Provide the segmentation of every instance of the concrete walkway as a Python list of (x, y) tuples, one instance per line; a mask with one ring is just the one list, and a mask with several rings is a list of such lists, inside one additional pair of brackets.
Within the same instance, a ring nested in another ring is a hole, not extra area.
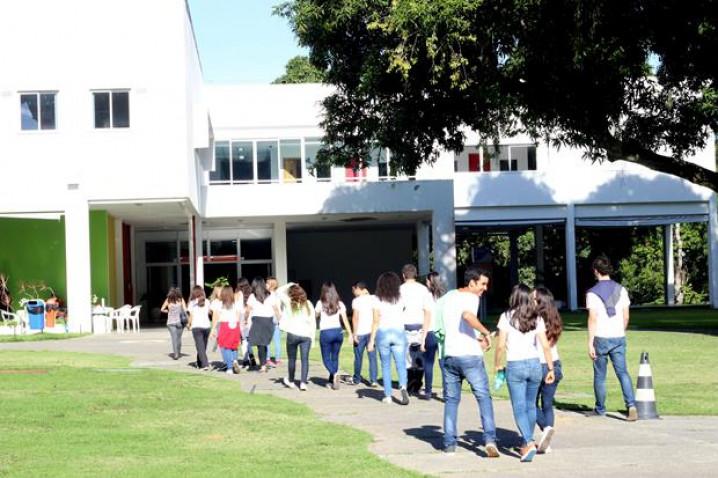
[[(457, 477), (472, 476), (484, 472), (496, 472), (498, 476), (567, 477), (597, 477), (716, 476), (718, 468), (718, 417), (664, 417), (660, 420), (630, 423), (614, 418), (586, 417), (577, 413), (557, 411), (555, 436), (552, 445), (553, 453), (536, 457), (533, 463), (522, 464), (510, 449), (519, 442), (508, 401), (496, 400), (494, 406), (502, 456), (497, 459), (484, 458), (477, 404), (470, 394), (463, 395), (459, 413), (460, 447), (455, 455), (447, 456), (439, 451), (442, 434), (443, 404), (436, 400), (428, 401), (413, 400), (409, 406), (381, 403), (383, 391), (362, 386), (343, 386), (336, 392), (324, 387), (325, 371), (321, 364), (311, 363), (310, 368), (311, 385), (308, 392), (287, 389), (279, 381), (286, 372), (284, 365), (266, 374), (244, 372), (238, 376), (215, 373), (211, 375), (238, 381), (244, 390), (256, 393), (267, 393), (306, 404), (322, 419), (351, 426), (368, 432), (375, 438), (370, 450), (396, 465), (434, 476)], [(190, 333), (183, 334), (183, 351), (186, 355), (177, 361), (171, 360), (168, 332), (163, 329), (145, 331), (139, 334), (92, 336), (62, 341), (0, 344), (2, 350), (48, 350), (115, 354), (131, 357), (134, 366), (159, 368), (201, 374), (188, 364), (194, 360), (194, 348)], [(219, 353), (210, 353), (210, 359), (219, 360)]]

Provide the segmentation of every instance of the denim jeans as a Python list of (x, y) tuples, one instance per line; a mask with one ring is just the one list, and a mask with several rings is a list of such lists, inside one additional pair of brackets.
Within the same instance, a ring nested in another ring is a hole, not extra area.
[(533, 442), (533, 434), (536, 423), (536, 402), (539, 386), (542, 380), (542, 368), (538, 358), (524, 360), (508, 361), (506, 368), (506, 380), (509, 392), (514, 418), (523, 441), (523, 445)]
[(631, 378), (626, 367), (626, 341), (625, 337), (613, 338), (606, 338), (594, 337), (594, 344), (596, 357), (593, 362), (594, 374), (595, 411), (600, 414), (605, 414), (606, 390), (605, 384), (607, 372), (607, 364), (609, 357), (612, 363), (615, 373), (620, 383), (626, 408), (635, 406), (635, 401)]
[(466, 379), (478, 404), (482, 425), (485, 444), (496, 443), (496, 430), (492, 400), (489, 390), (488, 378), (484, 365), (482, 356), (447, 356), (442, 361), (445, 386), (444, 429), (444, 437), (443, 441), (444, 447), (454, 446), (457, 441), (457, 418), (458, 408), (461, 398), (461, 388), (463, 380)]
[(181, 354), (182, 336), (184, 329), (179, 322), (175, 324), (168, 324), (167, 327), (170, 333), (171, 340), (172, 346), (172, 352), (175, 357), (179, 358)]
[[(357, 336), (359, 342), (354, 345), (354, 372), (353, 379), (355, 383), (361, 383), (361, 375), (364, 351), (368, 344), (370, 338), (370, 334)], [(367, 353), (369, 360), (369, 372), (370, 382), (374, 383), (378, 381), (378, 376), (377, 357), (376, 350)]]
[(425, 393), (428, 395), (432, 394), (434, 366), (438, 345), (434, 332), (431, 331), (427, 333), (425, 343), (425, 351), (423, 355), (424, 361), (423, 365), (424, 367), (424, 377)]
[(279, 361), (281, 358), (281, 331), (278, 326), (275, 326), (272, 341), (268, 346), (269, 350), (269, 356), (275, 360), (275, 361)]
[(554, 375), (555, 379), (552, 384), (547, 384), (543, 381), (548, 373), (548, 364), (542, 364), (542, 381), (539, 387), (536, 403), (536, 422), (541, 430), (548, 426), (554, 427), (554, 413), (553, 404), (555, 393), (559, 383), (563, 377), (561, 363), (560, 359), (553, 362)]
[(221, 353), (226, 366), (228, 370), (232, 370), (233, 363), (237, 358), (237, 349), (228, 349), (220, 347)]
[(286, 342), (287, 352), (288, 379), (293, 382), (295, 378), (297, 351), (299, 349), (301, 357), (301, 382), (307, 383), (308, 379), (309, 357), (309, 353), (311, 346), (311, 339), (308, 337), (298, 336), (287, 332)]
[(342, 328), (334, 328), (330, 329), (320, 330), (320, 346), (323, 363), (330, 375), (330, 379), (332, 379), (339, 369), (339, 354), (344, 338)]
[(391, 357), (393, 356), (398, 376), (400, 388), (405, 388), (407, 384), (406, 353), (407, 345), (405, 333), (403, 329), (378, 329), (376, 336), (376, 348), (380, 356), (382, 368), (382, 379), (385, 397), (390, 397), (392, 392), (391, 367)]
[(197, 352), (197, 368), (205, 368), (209, 366), (209, 363), (206, 351), (207, 347), (207, 344), (210, 332), (210, 328), (193, 328), (191, 329), (194, 340)]

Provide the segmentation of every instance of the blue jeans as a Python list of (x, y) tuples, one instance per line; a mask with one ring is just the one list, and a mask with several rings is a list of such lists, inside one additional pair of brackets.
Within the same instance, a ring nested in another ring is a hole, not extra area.
[(404, 330), (398, 329), (378, 329), (376, 336), (376, 346), (381, 360), (382, 370), (382, 379), (385, 397), (390, 397), (392, 392), (391, 367), (391, 357), (393, 356), (398, 375), (399, 383), (400, 388), (406, 388), (407, 382), (406, 355), (407, 343)]
[(542, 368), (538, 358), (524, 360), (508, 361), (506, 368), (506, 379), (514, 417), (523, 441), (523, 446), (533, 442), (533, 434), (536, 423), (536, 400), (539, 387), (542, 381)]
[(444, 447), (454, 446), (457, 441), (457, 430), (456, 426), (458, 409), (461, 398), (461, 388), (463, 380), (466, 379), (478, 404), (482, 425), (485, 444), (496, 443), (496, 430), (492, 400), (489, 390), (488, 379), (484, 365), (482, 356), (463, 356), (459, 357), (447, 356), (442, 360), (445, 392), (444, 423)]
[(607, 372), (607, 364), (609, 357), (612, 363), (615, 373), (620, 383), (626, 408), (635, 406), (635, 401), (631, 378), (626, 367), (626, 341), (625, 337), (613, 338), (606, 338), (594, 337), (594, 344), (596, 357), (593, 362), (594, 374), (595, 411), (600, 414), (605, 414), (606, 390), (605, 384)]
[(433, 383), (433, 378), (434, 366), (438, 345), (434, 332), (427, 332), (425, 343), (425, 351), (423, 355), (424, 363), (423, 362), (424, 370), (424, 378), (425, 392), (428, 396), (432, 393)]
[[(269, 356), (276, 361), (281, 360), (281, 331), (278, 326), (275, 325), (272, 341), (268, 347)], [(270, 353), (270, 349), (274, 349)]]
[[(363, 355), (371, 335), (369, 334), (357, 336), (359, 342), (354, 345), (354, 374), (353, 379), (355, 383), (361, 383), (361, 373), (363, 362)], [(377, 360), (376, 350), (367, 353), (369, 360), (369, 374), (371, 383), (375, 383), (378, 379)]]
[(233, 363), (237, 358), (237, 350), (227, 349), (220, 347), (221, 353), (224, 361), (228, 370), (232, 370)]
[(320, 346), (323, 363), (330, 375), (330, 380), (333, 379), (339, 368), (339, 354), (344, 338), (342, 328), (333, 328), (331, 329), (320, 330)]
[(547, 384), (543, 381), (548, 373), (548, 365), (542, 364), (543, 379), (539, 387), (536, 403), (536, 422), (541, 430), (548, 426), (554, 427), (554, 413), (553, 404), (555, 393), (559, 383), (563, 377), (561, 363), (560, 359), (553, 362), (555, 381), (551, 384)]

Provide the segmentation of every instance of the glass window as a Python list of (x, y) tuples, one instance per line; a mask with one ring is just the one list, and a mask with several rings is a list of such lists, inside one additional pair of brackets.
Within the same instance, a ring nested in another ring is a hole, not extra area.
[(241, 142), (232, 142), (231, 158), (232, 170), (232, 179), (235, 181), (254, 181), (253, 162), (253, 143), (245, 141)]
[(153, 242), (145, 242), (145, 255), (146, 263), (157, 263), (176, 262), (177, 258), (177, 245), (176, 241), (157, 241)]
[(272, 260), (271, 239), (249, 239), (241, 241), (241, 255), (242, 260)]
[(376, 164), (378, 169), (378, 174), (379, 178), (387, 178), (392, 176), (394, 172), (388, 160), (388, 157), (386, 152), (386, 148), (380, 148), (376, 147), (378, 148), (373, 148), (370, 152), (370, 160), (372, 165)]
[(242, 277), (247, 278), (250, 282), (256, 277), (260, 277), (265, 278), (272, 274), (271, 267), (271, 263), (265, 263), (247, 264), (243, 263), (241, 266), (241, 271)]
[(504, 145), (497, 148), (489, 147), (484, 150), (484, 170), (488, 171), (491, 167), (500, 171), (515, 171), (536, 170), (536, 147), (533, 145), (519, 145), (515, 146)]
[(20, 98), (21, 104), (21, 126), (22, 130), (34, 130), (38, 129), (39, 120), (38, 109), (38, 101), (37, 94), (22, 94)]
[(129, 127), (129, 92), (125, 91), (123, 92), (112, 92), (112, 128), (124, 128)]
[(232, 256), (232, 260), (236, 260), (237, 252), (237, 240), (220, 240), (218, 241), (211, 241), (210, 245), (211, 253), (212, 257), (223, 256)]
[(26, 93), (20, 95), (21, 130), (55, 129), (55, 93)]
[(210, 172), (210, 181), (230, 181), (230, 155), (229, 142), (224, 142), (217, 142), (215, 145), (215, 166), (214, 170)]
[(301, 160), (301, 140), (280, 140), (282, 180), (284, 182), (295, 182), (301, 180), (302, 175)]
[(331, 168), (329, 165), (317, 167), (316, 162), (317, 155), (322, 146), (320, 138), (307, 138), (305, 141), (305, 156), (306, 166), (308, 173), (318, 179), (329, 179), (331, 176)]
[(95, 127), (96, 128), (111, 128), (110, 117), (110, 94), (107, 92), (94, 92), (94, 97)]
[(40, 116), (41, 122), (41, 129), (55, 129), (55, 93), (44, 93), (40, 95), (41, 114)]
[(257, 180), (265, 182), (278, 180), (278, 141), (257, 141)]

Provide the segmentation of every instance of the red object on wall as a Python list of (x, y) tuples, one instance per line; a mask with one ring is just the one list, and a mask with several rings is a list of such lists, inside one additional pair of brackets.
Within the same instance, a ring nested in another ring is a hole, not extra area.
[(491, 161), (490, 157), (485, 157), (483, 161), (483, 171), (487, 172), (491, 171)]
[(358, 168), (359, 164), (356, 160), (352, 160), (345, 168), (345, 178), (351, 181), (355, 181), (361, 178), (365, 178), (367, 173), (367, 168), (362, 164), (362, 168)]
[(473, 172), (477, 172), (481, 170), (480, 167), (480, 154), (476, 153), (471, 153), (468, 155), (469, 163), (469, 171)]

